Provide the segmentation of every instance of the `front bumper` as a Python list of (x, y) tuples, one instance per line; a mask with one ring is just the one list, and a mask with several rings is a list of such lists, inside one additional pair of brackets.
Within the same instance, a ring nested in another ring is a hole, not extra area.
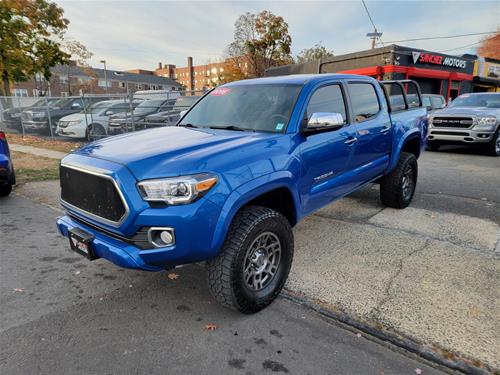
[(105, 234), (74, 220), (68, 216), (63, 216), (57, 219), (57, 226), (61, 235), (68, 237), (69, 230), (77, 227), (87, 232), (92, 234), (94, 238), (91, 243), (95, 253), (98, 258), (104, 258), (121, 267), (149, 271), (162, 271), (165, 267), (147, 264), (147, 261), (151, 262), (159, 252), (163, 253), (174, 250), (175, 246), (167, 248), (149, 250), (143, 251), (136, 247)]
[(60, 128), (59, 125), (56, 129), (55, 133), (62, 136), (66, 136), (74, 138), (85, 138), (86, 136), (86, 132), (84, 128), (83, 129), (77, 126), (72, 126), (70, 127)]
[(428, 134), (428, 140), (433, 141), (443, 141), (461, 143), (487, 143), (491, 141), (495, 133), (496, 132), (484, 131), (479, 131), (472, 129), (449, 128), (445, 128), (431, 127)]
[(25, 129), (26, 130), (36, 130), (34, 131), (44, 130), (48, 129), (48, 121), (23, 121), (23, 126)]

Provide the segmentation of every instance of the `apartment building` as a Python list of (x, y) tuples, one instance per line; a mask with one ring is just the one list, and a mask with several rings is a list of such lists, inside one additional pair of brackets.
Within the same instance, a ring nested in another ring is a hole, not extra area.
[[(229, 59), (221, 62), (215, 62), (202, 65), (193, 65), (193, 57), (187, 57), (187, 67), (174, 67), (175, 69), (174, 79), (188, 90), (204, 90), (216, 86), (221, 83), (225, 82), (231, 72), (235, 67), (234, 62)], [(247, 75), (249, 70), (248, 62), (243, 60), (240, 64), (240, 68), (243, 75)]]
[(100, 68), (82, 67), (74, 65), (57, 65), (51, 69), (52, 75), (50, 81), (46, 81), (42, 76), (38, 75), (33, 77), (28, 81), (15, 83), (12, 92), (14, 96), (58, 96), (79, 95), (83, 93), (100, 94), (123, 94), (143, 90), (166, 90), (175, 91), (182, 90), (183, 86), (172, 78), (163, 76), (156, 75), (155, 72), (141, 69), (136, 69), (128, 71), (105, 70)]

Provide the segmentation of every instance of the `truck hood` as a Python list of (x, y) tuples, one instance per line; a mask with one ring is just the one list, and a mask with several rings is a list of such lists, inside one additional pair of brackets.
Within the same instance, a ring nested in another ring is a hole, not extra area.
[(126, 166), (135, 176), (139, 180), (174, 176), (204, 172), (215, 172), (220, 173), (241, 168), (253, 163), (257, 160), (272, 159), (274, 155), (283, 154), (287, 155), (287, 151), (275, 146), (279, 138), (288, 138), (281, 134), (254, 132), (246, 132), (212, 129), (197, 129), (181, 127), (162, 127), (108, 138), (89, 144), (78, 150), (75, 153), (115, 162)]
[(479, 116), (496, 116), (498, 119), (500, 116), (500, 109), (495, 108), (483, 107), (448, 107), (443, 109), (435, 111), (433, 114), (434, 116), (447, 115), (458, 115)]

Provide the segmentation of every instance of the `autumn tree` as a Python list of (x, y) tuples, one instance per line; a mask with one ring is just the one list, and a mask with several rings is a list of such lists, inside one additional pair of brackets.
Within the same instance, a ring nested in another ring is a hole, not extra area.
[[(78, 69), (82, 70), (87, 76), (92, 78), (85, 83), (78, 85), (77, 89), (81, 89), (84, 91), (89, 91), (92, 82), (98, 78), (96, 74), (91, 68), (87, 62), (93, 57), (93, 53), (88, 50), (87, 47), (78, 41), (74, 40), (65, 40), (62, 45), (62, 50), (68, 55), (70, 60), (78, 66)], [(70, 96), (72, 94), (72, 90), (70, 73), (72, 66), (69, 62), (66, 67), (67, 79), (67, 90)]]
[(319, 42), (310, 48), (304, 49), (297, 55), (297, 63), (303, 63), (311, 61), (314, 61), (334, 56), (333, 51), (327, 49)]
[(277, 16), (269, 11), (263, 11), (257, 14), (253, 14), (248, 12), (240, 16), (235, 22), (234, 41), (227, 47), (227, 52), (237, 68), (242, 72), (241, 65), (242, 61), (248, 62), (250, 65), (249, 71), (250, 75), (259, 77), (264, 75), (266, 69), (273, 66), (278, 66), (288, 64), (293, 61), (290, 53), (290, 49), (292, 40), (288, 30), (288, 25), (281, 16)]
[(494, 36), (486, 37), (488, 38), (483, 39), (480, 46), (477, 50), (477, 54), (483, 57), (495, 59), (500, 59), (500, 31), (497, 31)]
[(45, 0), (1, 0), (0, 5), (0, 73), (2, 80), (1, 95), (10, 96), (10, 87), (13, 82), (25, 81), (36, 74), (41, 74), (47, 81), (51, 75), (50, 68), (59, 63), (66, 63), (70, 56), (61, 49), (61, 41), (69, 21), (63, 17), (63, 9), (55, 4)]

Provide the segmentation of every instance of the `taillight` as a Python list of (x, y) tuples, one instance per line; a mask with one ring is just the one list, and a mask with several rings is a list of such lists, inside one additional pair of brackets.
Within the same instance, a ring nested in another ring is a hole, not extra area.
[(4, 132), (2, 131), (0, 131), (0, 140), (6, 140), (6, 137)]

